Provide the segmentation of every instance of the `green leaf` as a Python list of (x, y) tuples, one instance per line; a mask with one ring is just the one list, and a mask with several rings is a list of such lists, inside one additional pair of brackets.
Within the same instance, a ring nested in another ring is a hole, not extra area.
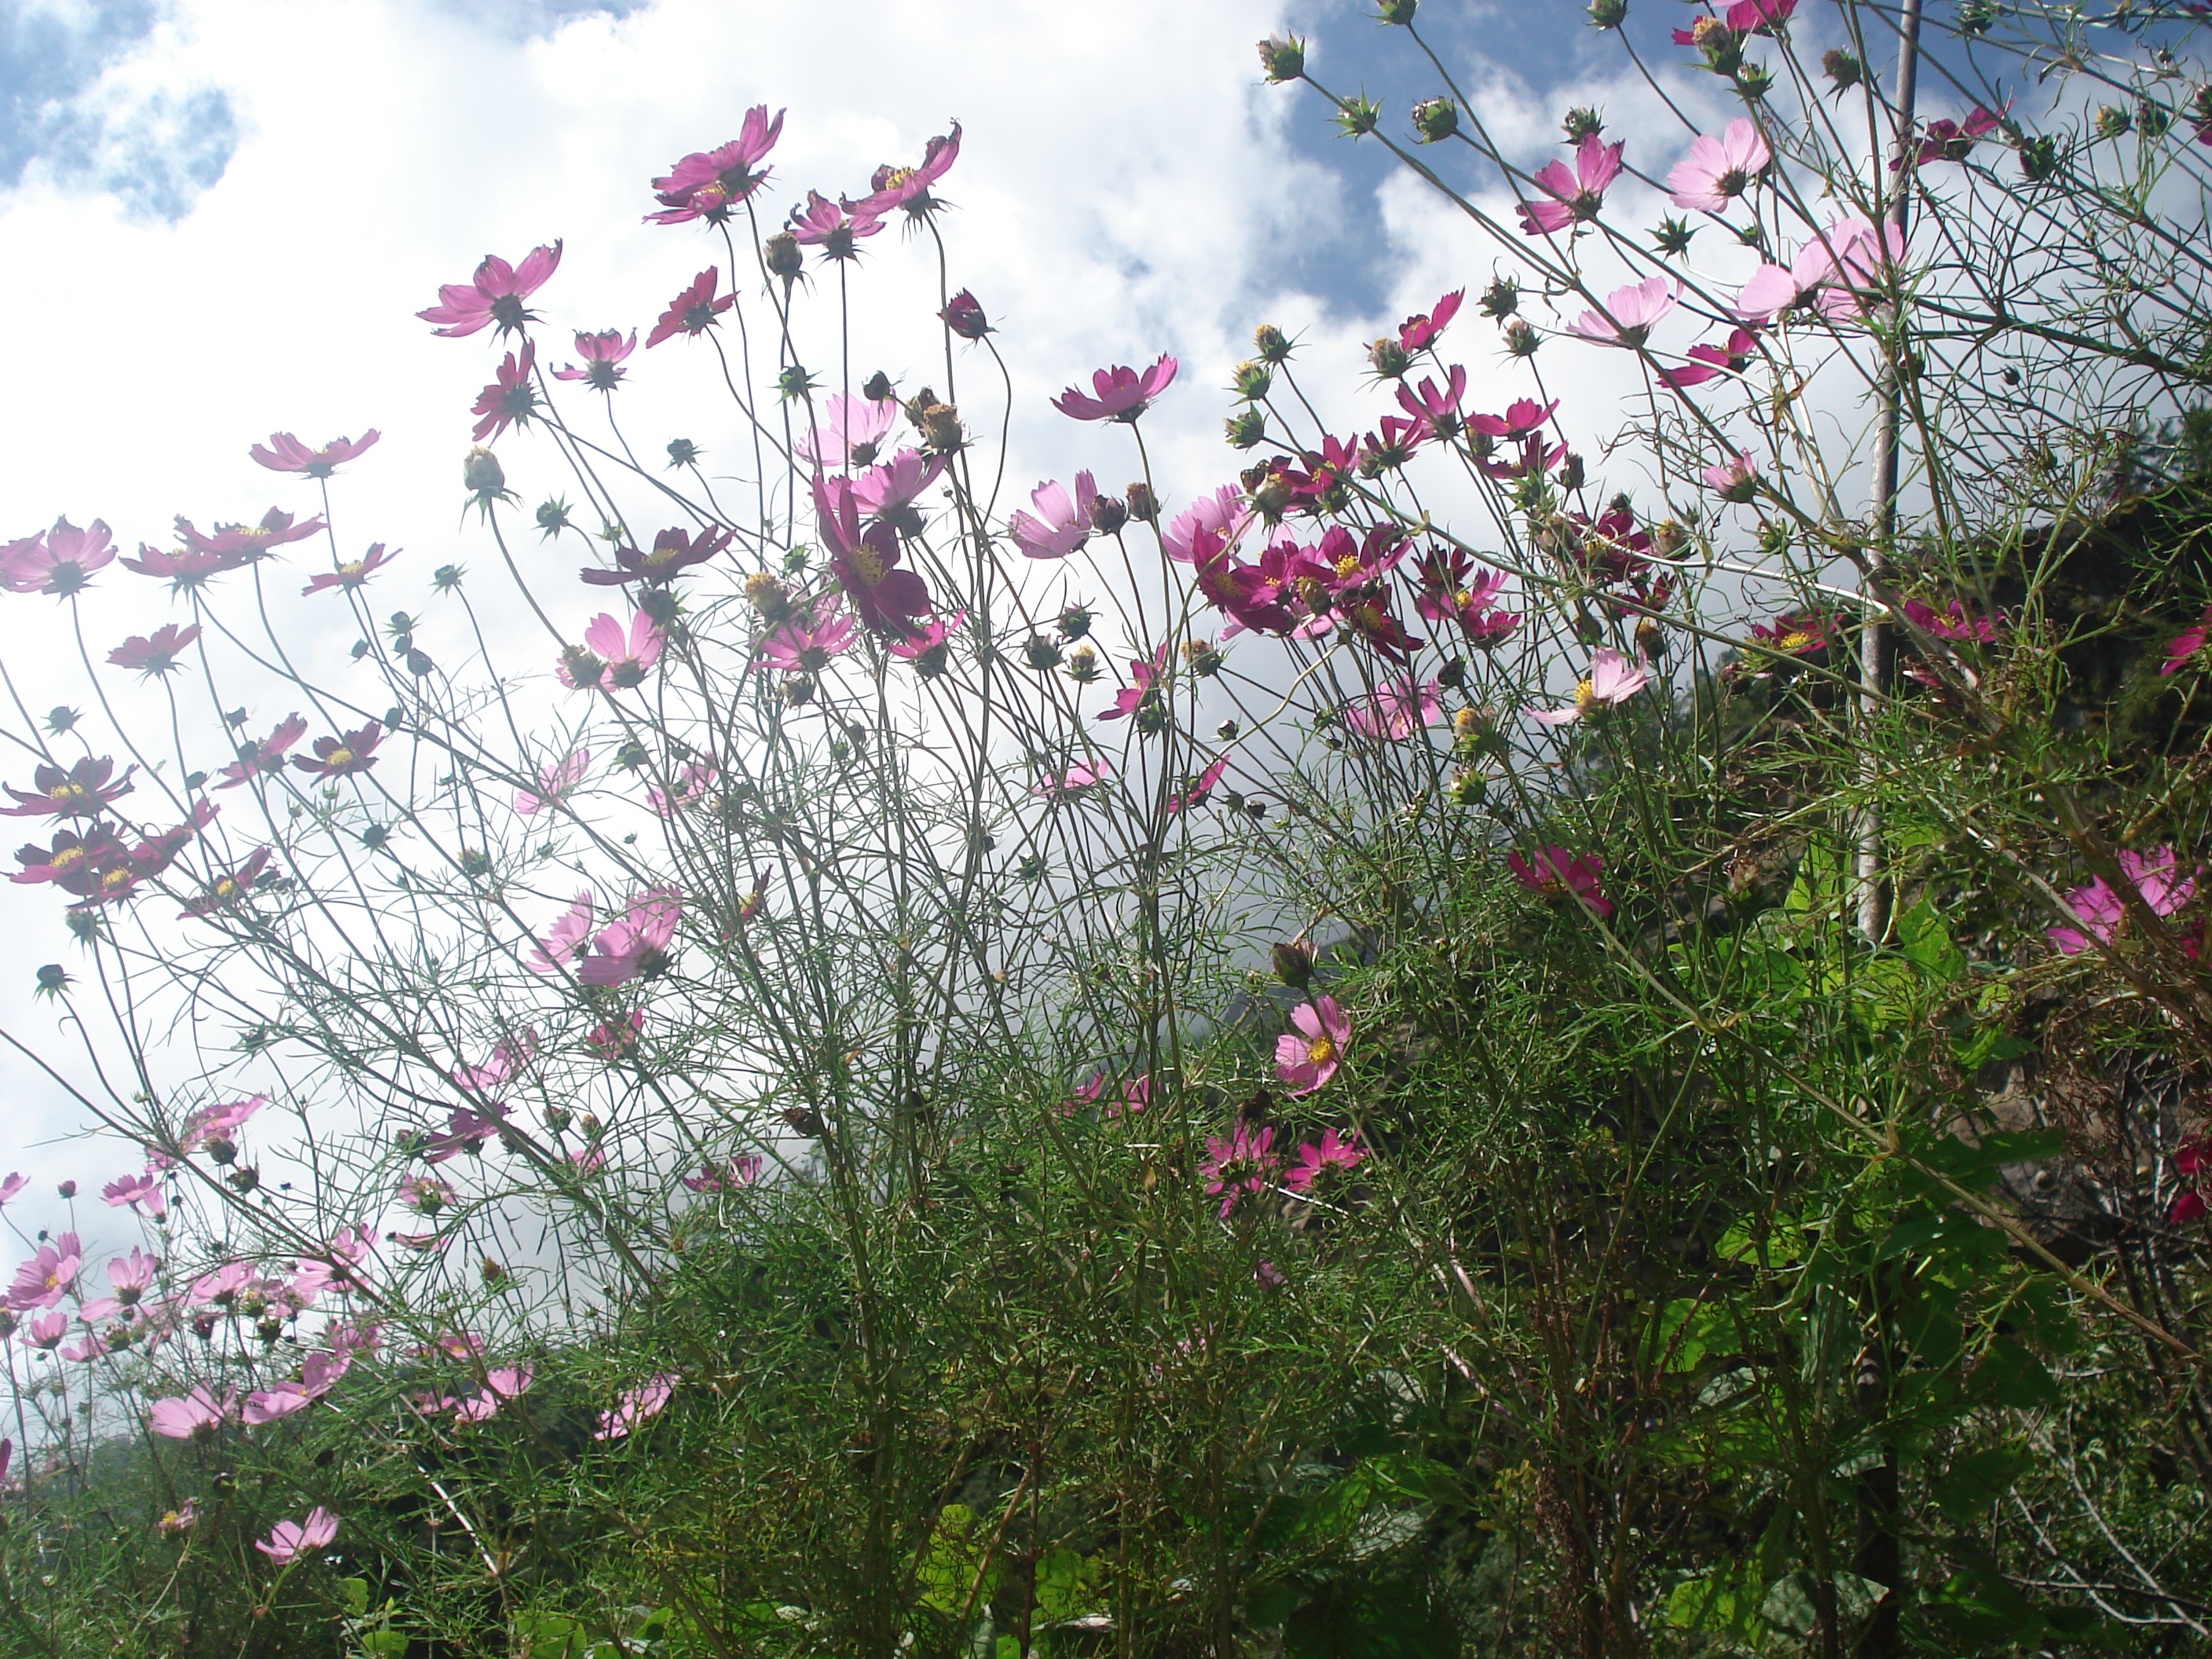
[(356, 1619), (367, 1616), (369, 1604), (370, 1587), (366, 1579), (355, 1577), (338, 1580), (338, 1588), (349, 1614)]
[(2015, 1445), (1985, 1448), (1959, 1460), (1932, 1489), (1936, 1503), (1953, 1521), (1965, 1526), (1976, 1518), (1975, 1512), (2003, 1495), (2033, 1461), (2026, 1449)]
[(1924, 897), (1898, 917), (1896, 926), (1900, 951), (1906, 959), (1939, 982), (1949, 982), (1962, 975), (1967, 963), (1963, 952), (1958, 949), (1948, 927)]

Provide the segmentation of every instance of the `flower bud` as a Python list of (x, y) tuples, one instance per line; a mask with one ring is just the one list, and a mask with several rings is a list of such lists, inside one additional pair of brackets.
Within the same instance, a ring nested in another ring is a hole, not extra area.
[(2130, 131), (2134, 123), (2129, 112), (2117, 106), (2106, 105), (2100, 107), (2095, 117), (2095, 129), (2100, 137), (2110, 138), (2121, 137)]
[(691, 441), (679, 438), (670, 441), (665, 447), (672, 470), (694, 465), (703, 453), (702, 448)]
[(58, 1183), (57, 1189), (58, 1196), (64, 1200), (73, 1199), (78, 1189), (78, 1184), (73, 1180), (65, 1180)]
[(902, 404), (902, 407), (910, 424), (918, 429), (922, 428), (926, 410), (938, 404), (938, 398), (933, 388), (925, 386), (913, 397)]
[(1577, 106), (1570, 109), (1562, 121), (1562, 129), (1567, 143), (1577, 145), (1584, 137), (1601, 135), (1605, 128), (1602, 118), (1594, 107)]
[(1379, 0), (1376, 18), (1377, 21), (1389, 26), (1411, 26), (1417, 11), (1419, 0)]
[(1209, 640), (1196, 639), (1184, 641), (1180, 652), (1185, 663), (1194, 674), (1201, 678), (1212, 678), (1219, 672), (1224, 659), (1214, 642)]
[(787, 1126), (796, 1133), (807, 1137), (818, 1139), (823, 1134), (826, 1127), (818, 1114), (805, 1107), (791, 1107), (783, 1109), (781, 1115)]
[(1627, 13), (1627, 0), (1593, 0), (1587, 10), (1592, 27), (1601, 31), (1619, 29), (1625, 21)]
[(1439, 668), (1437, 677), (1439, 684), (1447, 689), (1458, 690), (1465, 684), (1468, 669), (1467, 660), (1462, 656), (1454, 656)]
[(1092, 529), (1098, 533), (1106, 535), (1117, 534), (1128, 520), (1129, 513), (1127, 505), (1121, 498), (1103, 494), (1094, 498), (1091, 514)]
[(1863, 77), (1863, 66), (1860, 59), (1847, 51), (1835, 49), (1826, 52), (1821, 60), (1821, 68), (1831, 80), (1837, 92), (1844, 92), (1858, 84)]
[(764, 261), (769, 272), (788, 282), (798, 276), (803, 269), (803, 252), (793, 233), (786, 231), (776, 233), (767, 238), (763, 246)]
[(1542, 337), (1534, 326), (1524, 319), (1516, 319), (1507, 324), (1504, 332), (1504, 342), (1508, 353), (1514, 356), (1524, 358), (1533, 357), (1543, 344)]
[(1464, 807), (1480, 804), (1486, 791), (1486, 779), (1481, 773), (1472, 769), (1462, 769), (1455, 771), (1446, 785), (1445, 795), (1454, 805)]
[(1640, 655), (1650, 660), (1656, 661), (1665, 655), (1668, 645), (1664, 631), (1655, 619), (1647, 617), (1638, 619), (1633, 635), (1635, 647)]
[(953, 334), (963, 339), (975, 340), (992, 331), (981, 307), (969, 290), (964, 289), (953, 296), (939, 315), (940, 319)]
[[(1095, 620), (1094, 614), (1086, 607), (1078, 603), (1065, 607), (1055, 621), (1062, 639), (1070, 641), (1080, 640), (1089, 634)], [(1113, 499), (1109, 497), (1100, 497), (1102, 501)]]
[(2144, 99), (2139, 102), (2136, 114), (2136, 126), (2145, 137), (2154, 138), (2160, 137), (2167, 131), (2171, 124), (2171, 113), (2162, 106)]
[(945, 453), (950, 453), (963, 447), (964, 440), (956, 405), (935, 402), (925, 409), (921, 424), (927, 447)]
[(1024, 659), (1030, 667), (1040, 672), (1047, 672), (1059, 665), (1064, 659), (1060, 647), (1054, 641), (1043, 635), (1032, 633), (1027, 639), (1023, 647)]
[(1224, 428), (1226, 440), (1231, 447), (1242, 450), (1251, 449), (1264, 441), (1266, 434), (1266, 416), (1261, 410), (1248, 407), (1224, 419)]
[(1357, 137), (1373, 133), (1380, 124), (1382, 112), (1379, 104), (1361, 94), (1341, 100), (1334, 119), (1340, 131), (1348, 136)]
[(1223, 720), (1216, 728), (1216, 738), (1224, 742), (1234, 741), (1241, 733), (1241, 724), (1233, 718)]
[(1079, 645), (1067, 654), (1066, 670), (1071, 679), (1079, 684), (1090, 683), (1099, 677), (1100, 671), (1096, 651), (1090, 645)]
[(1735, 70), (1734, 78), (1737, 91), (1747, 101), (1755, 101), (1764, 98), (1774, 85), (1772, 74), (1762, 64), (1745, 64)]
[(1303, 77), (1304, 42), (1285, 33), (1272, 36), (1258, 43), (1257, 49), (1266, 77), (1270, 84), (1278, 84)]
[(881, 402), (894, 397), (894, 389), (890, 380), (884, 371), (878, 370), (871, 375), (862, 386), (862, 396), (872, 401)]
[(813, 701), (817, 687), (816, 677), (812, 673), (803, 671), (787, 675), (781, 683), (781, 692), (787, 705), (794, 708), (806, 705)]
[(1559, 487), (1564, 491), (1571, 491), (1580, 489), (1585, 481), (1583, 459), (1577, 453), (1570, 452), (1560, 469), (1559, 477)]
[(2023, 141), (2019, 147), (2020, 168), (2023, 177), (2031, 182), (2042, 182), (2054, 176), (2061, 165), (2057, 137), (2047, 134)]
[(1402, 376), (1410, 366), (1410, 356), (1396, 338), (1384, 337), (1371, 343), (1367, 356), (1371, 368), (1377, 375), (1386, 379), (1394, 379)]
[(1292, 492), (1291, 487), (1279, 473), (1271, 471), (1249, 492), (1254, 507), (1269, 523), (1279, 523), (1292, 502)]
[(502, 467), (495, 453), (479, 445), (468, 452), (464, 461), (464, 487), (473, 492), (495, 495), (505, 489), (506, 481)]
[(238, 1149), (235, 1142), (225, 1135), (216, 1134), (209, 1138), (204, 1144), (204, 1149), (210, 1161), (220, 1166), (228, 1166), (235, 1162)]
[(1232, 390), (1237, 397), (1248, 402), (1255, 402), (1267, 398), (1272, 385), (1272, 368), (1262, 360), (1248, 360), (1236, 366), (1232, 377)]
[(1149, 523), (1156, 521), (1159, 511), (1158, 500), (1148, 483), (1139, 481), (1130, 483), (1125, 490), (1128, 516), (1139, 522)]
[(1309, 987), (1316, 952), (1310, 943), (1300, 939), (1273, 944), (1271, 954), (1273, 971), (1283, 983), (1293, 989), (1302, 991)]
[(1458, 112), (1456, 105), (1448, 98), (1437, 97), (1423, 100), (1413, 106), (1411, 118), (1419, 142), (1425, 143), (1440, 142), (1451, 137), (1457, 130)]
[(1291, 355), (1292, 344), (1278, 326), (1272, 324), (1261, 324), (1255, 329), (1254, 337), (1256, 353), (1262, 362), (1271, 364), (1281, 364)]

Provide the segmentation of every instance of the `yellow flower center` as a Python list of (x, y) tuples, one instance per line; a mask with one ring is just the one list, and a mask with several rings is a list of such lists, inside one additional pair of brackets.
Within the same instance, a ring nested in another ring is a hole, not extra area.
[(88, 793), (83, 786), (74, 781), (67, 781), (55, 786), (49, 793), (49, 799), (58, 805), (81, 805), (89, 799)]
[(326, 758), (325, 763), (327, 768), (333, 769), (352, 763), (357, 758), (351, 750), (343, 745), (333, 750)]
[(1357, 555), (1346, 555), (1334, 561), (1334, 568), (1340, 579), (1349, 579), (1359, 568), (1359, 562)]
[(1776, 649), (1792, 653), (1802, 651), (1820, 643), (1820, 636), (1804, 630), (1793, 630), (1783, 635), (1775, 641)]
[(135, 878), (135, 872), (128, 867), (119, 867), (103, 872), (100, 878), (100, 884), (103, 889), (111, 891), (120, 890), (128, 887)]
[(854, 549), (850, 556), (850, 561), (863, 586), (871, 588), (879, 585), (885, 575), (885, 565), (880, 555), (872, 548), (864, 544)]
[(66, 870), (85, 856), (85, 849), (81, 846), (64, 848), (52, 854), (49, 861), (51, 867), (57, 870)]
[(915, 169), (909, 167), (899, 167), (890, 171), (886, 177), (884, 189), (895, 189), (902, 186), (913, 178)]
[(1577, 683), (1574, 696), (1575, 706), (1582, 714), (1588, 714), (1593, 713), (1601, 706), (1595, 694), (1593, 682), (1584, 678)]
[(342, 563), (338, 566), (337, 573), (343, 580), (352, 581), (360, 579), (365, 571), (366, 566), (364, 560)]
[(1337, 1049), (1331, 1038), (1324, 1035), (1313, 1039), (1308, 1046), (1308, 1058), (1314, 1065), (1320, 1066), (1331, 1064), (1337, 1058)]

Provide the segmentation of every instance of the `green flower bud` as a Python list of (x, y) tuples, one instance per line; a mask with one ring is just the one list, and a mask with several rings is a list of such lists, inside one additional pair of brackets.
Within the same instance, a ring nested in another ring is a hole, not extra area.
[(1280, 33), (1259, 42), (1257, 50), (1268, 83), (1277, 84), (1302, 78), (1304, 75), (1304, 42), (1293, 36)]
[(1249, 360), (1237, 365), (1233, 372), (1231, 389), (1237, 397), (1248, 402), (1255, 402), (1267, 398), (1272, 385), (1272, 368), (1263, 361)]
[(1277, 326), (1271, 324), (1262, 324), (1255, 330), (1255, 346), (1258, 356), (1262, 362), (1271, 364), (1280, 364), (1291, 355), (1292, 344)]
[(1266, 432), (1266, 418), (1262, 410), (1247, 407), (1224, 421), (1225, 435), (1231, 447), (1243, 450), (1255, 447), (1264, 440)]
[(1427, 100), (1415, 105), (1412, 112), (1412, 120), (1419, 141), (1424, 143), (1440, 142), (1451, 137), (1457, 130), (1458, 110), (1450, 99), (1438, 97)]

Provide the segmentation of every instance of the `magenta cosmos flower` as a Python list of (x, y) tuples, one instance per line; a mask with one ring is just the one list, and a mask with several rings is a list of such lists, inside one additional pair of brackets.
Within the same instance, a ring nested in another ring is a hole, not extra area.
[(1601, 205), (1603, 192), (1622, 171), (1623, 143), (1605, 145), (1595, 133), (1584, 135), (1576, 152), (1572, 169), (1563, 161), (1554, 161), (1535, 173), (1532, 182), (1549, 199), (1517, 204), (1524, 232), (1532, 235), (1557, 232), (1574, 223), (1595, 218)]
[(483, 387), (470, 411), (481, 417), (472, 429), (472, 439), (479, 444), (502, 433), (509, 424), (527, 422), (539, 404), (532, 378), (534, 368), (534, 342), (526, 342), (520, 354), (508, 353), (495, 372), (495, 380)]
[(840, 602), (834, 595), (818, 603), (808, 616), (789, 617), (764, 640), (758, 650), (762, 659), (783, 672), (819, 674), (849, 647), (854, 633), (854, 619), (844, 614)]
[(586, 987), (604, 989), (642, 975), (649, 976), (663, 967), (684, 905), (681, 893), (673, 888), (653, 888), (630, 899), (623, 915), (605, 927), (592, 939), (591, 951), (578, 966), (577, 977)]
[(302, 589), (302, 596), (326, 591), (360, 588), (374, 572), (397, 557), (397, 551), (387, 555), (383, 543), (371, 544), (362, 559), (339, 563), (334, 570), (314, 576)]
[(66, 770), (48, 763), (34, 768), (33, 793), (18, 790), (12, 786), (3, 786), (17, 804), (14, 807), (0, 808), (0, 816), (66, 817), (94, 817), (134, 787), (129, 781), (137, 768), (128, 768), (121, 778), (110, 781), (113, 769), (112, 757), (80, 759)]
[(238, 762), (222, 768), (219, 775), (224, 781), (216, 786), (219, 790), (240, 787), (252, 778), (281, 769), (286, 752), (304, 736), (308, 726), (303, 715), (295, 712), (274, 728), (267, 738), (240, 744)]
[(1609, 917), (1614, 907), (1601, 893), (1598, 884), (1603, 861), (1595, 854), (1577, 855), (1558, 845), (1541, 848), (1531, 860), (1525, 860), (1517, 853), (1508, 854), (1507, 865), (1512, 875), (1522, 886), (1553, 902), (1571, 897), (1601, 918)]
[(1225, 1219), (1244, 1195), (1264, 1192), (1279, 1162), (1271, 1150), (1274, 1132), (1271, 1127), (1256, 1128), (1239, 1121), (1227, 1138), (1209, 1137), (1200, 1173), (1206, 1178), (1206, 1193), (1220, 1196), (1219, 1217)]
[(1347, 1130), (1340, 1135), (1333, 1128), (1325, 1132), (1321, 1142), (1301, 1145), (1293, 1164), (1285, 1176), (1285, 1185), (1293, 1191), (1311, 1196), (1323, 1190), (1343, 1173), (1355, 1169), (1367, 1155), (1357, 1144), (1357, 1131)]
[(616, 569), (586, 568), (579, 573), (584, 584), (597, 586), (620, 586), (641, 580), (650, 586), (666, 586), (684, 571), (716, 556), (731, 544), (733, 532), (726, 529), (702, 532), (695, 542), (690, 532), (678, 526), (658, 532), (650, 550), (642, 550), (625, 546), (615, 550)]
[(2194, 625), (2174, 638), (2168, 646), (2166, 659), (2160, 670), (2161, 676), (2170, 676), (2178, 671), (2203, 649), (2209, 635), (2212, 635), (2212, 605), (2208, 605)]
[(879, 637), (911, 638), (920, 618), (930, 612), (931, 600), (924, 579), (915, 572), (898, 568), (902, 556), (894, 528), (880, 520), (863, 532), (860, 526), (860, 503), (853, 481), (842, 476), (817, 474), (811, 484), (822, 541), (829, 547), (830, 568), (862, 623)]
[(1323, 995), (1294, 1010), (1291, 1017), (1295, 1031), (1279, 1036), (1275, 1069), (1279, 1079), (1293, 1097), (1317, 1091), (1336, 1074), (1351, 1037), (1351, 1024), (1333, 997)]
[(1464, 366), (1454, 365), (1449, 369), (1444, 387), (1438, 388), (1431, 379), (1425, 377), (1415, 388), (1401, 381), (1396, 390), (1397, 401), (1413, 419), (1417, 437), (1447, 441), (1458, 432), (1464, 422), (1459, 408), (1468, 381)]
[(1030, 787), (1031, 795), (1056, 803), (1073, 799), (1103, 781), (1111, 772), (1110, 763), (1104, 757), (1073, 763), (1059, 775), (1047, 774)]
[[(306, 539), (326, 529), (325, 522), (319, 517), (295, 522), (293, 515), (271, 507), (257, 525), (217, 523), (212, 534), (199, 533), (191, 521), (179, 515), (174, 521), (174, 529), (188, 553), (214, 555), (223, 571), (242, 568), (283, 544)], [(125, 562), (126, 568), (141, 570), (143, 574), (171, 574), (167, 570), (149, 571), (129, 560)]]
[(737, 304), (735, 293), (716, 299), (720, 268), (711, 267), (698, 273), (690, 284), (671, 301), (648, 335), (645, 343), (648, 349), (677, 335), (696, 336), (715, 324), (719, 315)]
[(0, 549), (0, 586), (16, 592), (41, 592), (64, 598), (83, 591), (93, 575), (117, 557), (107, 525), (96, 519), (83, 529), (77, 529), (64, 516), (45, 534), (27, 538)]
[(1082, 547), (1091, 530), (1092, 510), (1099, 498), (1092, 473), (1086, 471), (1077, 473), (1073, 494), (1057, 481), (1042, 482), (1031, 494), (1036, 515), (1018, 509), (1011, 517), (1007, 532), (1025, 556), (1034, 559), (1060, 558)]
[(1439, 683), (1432, 679), (1417, 684), (1408, 674), (1388, 681), (1364, 702), (1346, 708), (1342, 716), (1346, 727), (1360, 737), (1404, 742), (1434, 720), (1440, 711)]
[(857, 202), (848, 200), (843, 204), (848, 212), (880, 218), (898, 208), (916, 217), (927, 215), (940, 204), (929, 189), (956, 161), (961, 143), (961, 126), (955, 121), (947, 134), (931, 137), (926, 145), (924, 159), (918, 167), (906, 167), (887, 163), (878, 167), (872, 177), (870, 195)]
[[(2067, 907), (2079, 926), (2047, 927), (2046, 935), (2063, 955), (2076, 954), (2088, 949), (2092, 940), (2108, 944), (2127, 911), (2121, 896), (2100, 878), (2065, 896)], [(2170, 916), (2194, 895), (2194, 876), (2180, 873), (2174, 848), (2164, 845), (2148, 854), (2124, 850), (2118, 855), (2121, 871), (2154, 915)]]
[(288, 431), (271, 434), (267, 447), (257, 443), (248, 451), (252, 459), (270, 470), (297, 473), (311, 478), (321, 479), (331, 477), (337, 467), (363, 453), (380, 441), (380, 432), (370, 428), (357, 440), (338, 437), (318, 449), (309, 447)]
[(1667, 182), (1674, 204), (1686, 210), (1718, 213), (1747, 191), (1771, 162), (1771, 152), (1752, 121), (1741, 118), (1730, 120), (1719, 138), (1702, 134), (1693, 140), (1688, 157), (1670, 170)]
[(276, 1523), (268, 1539), (257, 1541), (255, 1547), (265, 1554), (278, 1566), (287, 1566), (300, 1556), (324, 1549), (336, 1540), (339, 1526), (338, 1518), (328, 1510), (318, 1505), (300, 1522), (286, 1522)]
[(362, 727), (342, 736), (318, 738), (312, 745), (313, 757), (293, 756), (292, 766), (308, 775), (331, 779), (363, 773), (377, 763), (374, 752), (384, 735), (381, 722), (370, 719)]
[(652, 180), (655, 194), (665, 210), (646, 216), (646, 223), (675, 224), (703, 218), (714, 224), (726, 220), (733, 206), (749, 197), (769, 178), (770, 170), (756, 166), (773, 149), (780, 136), (785, 112), (779, 110), (771, 121), (765, 104), (751, 107), (744, 118), (739, 137), (710, 151), (690, 153), (673, 166), (668, 174)]
[(524, 308), (523, 302), (555, 273), (561, 258), (562, 243), (535, 247), (517, 268), (496, 255), (486, 255), (469, 283), (441, 285), (439, 305), (416, 313), (421, 319), (439, 325), (433, 332), (445, 337), (461, 337), (495, 323), (501, 332), (518, 331), (536, 315)]
[(601, 613), (586, 628), (583, 648), (569, 647), (556, 667), (556, 676), (571, 689), (627, 690), (641, 685), (659, 659), (665, 641), (659, 628), (645, 611), (635, 611), (627, 628), (611, 613)]
[(681, 1185), (694, 1193), (718, 1193), (738, 1190), (757, 1182), (763, 1166), (763, 1159), (758, 1155), (739, 1155), (732, 1157), (721, 1164), (703, 1164), (698, 1175), (681, 1177)]
[(1602, 308), (1585, 312), (1572, 325), (1574, 331), (1597, 343), (1639, 348), (1647, 342), (1651, 328), (1679, 304), (1680, 283), (1660, 275), (1608, 293)]
[(1087, 396), (1071, 386), (1052, 402), (1054, 407), (1070, 417), (1088, 421), (1109, 419), (1133, 423), (1175, 380), (1179, 366), (1176, 358), (1164, 354), (1141, 373), (1123, 365), (1095, 371), (1092, 384), (1096, 397)]
[(1679, 391), (1697, 386), (1724, 374), (1741, 373), (1756, 348), (1756, 336), (1741, 327), (1733, 329), (1725, 345), (1701, 344), (1689, 348), (1685, 365), (1659, 372), (1659, 380)]
[(1554, 709), (1534, 712), (1533, 719), (1547, 727), (1565, 726), (1622, 702), (1643, 690), (1650, 683), (1650, 674), (1608, 647), (1594, 652), (1589, 676), (1578, 683), (1573, 703)]
[(636, 347), (637, 337), (634, 329), (626, 337), (618, 329), (608, 329), (598, 332), (577, 331), (574, 336), (574, 347), (582, 365), (566, 367), (554, 372), (554, 378), (566, 381), (585, 380), (592, 389), (611, 392), (628, 372), (620, 366)]
[(787, 223), (794, 240), (801, 245), (817, 246), (831, 260), (849, 260), (857, 257), (857, 241), (881, 231), (882, 220), (855, 204), (851, 210), (811, 190), (805, 205), (792, 209)]
[(1956, 599), (1948, 601), (1941, 613), (1920, 600), (1907, 600), (1902, 608), (1906, 618), (1916, 626), (1937, 637), (1959, 641), (1994, 642), (1997, 637), (1997, 619), (1969, 611)]
[(185, 628), (172, 623), (158, 629), (150, 636), (132, 636), (110, 653), (106, 660), (112, 665), (134, 670), (144, 677), (165, 676), (176, 670), (180, 654), (199, 637), (203, 629), (197, 623)]
[(1737, 504), (1747, 503), (1754, 498), (1759, 481), (1757, 463), (1747, 453), (1736, 453), (1725, 457), (1722, 461), (1702, 470), (1701, 477), (1722, 501)]
[(77, 1235), (67, 1232), (56, 1240), (41, 1244), (29, 1259), (20, 1265), (7, 1300), (7, 1306), (19, 1312), (53, 1307), (68, 1293), (82, 1266)]

